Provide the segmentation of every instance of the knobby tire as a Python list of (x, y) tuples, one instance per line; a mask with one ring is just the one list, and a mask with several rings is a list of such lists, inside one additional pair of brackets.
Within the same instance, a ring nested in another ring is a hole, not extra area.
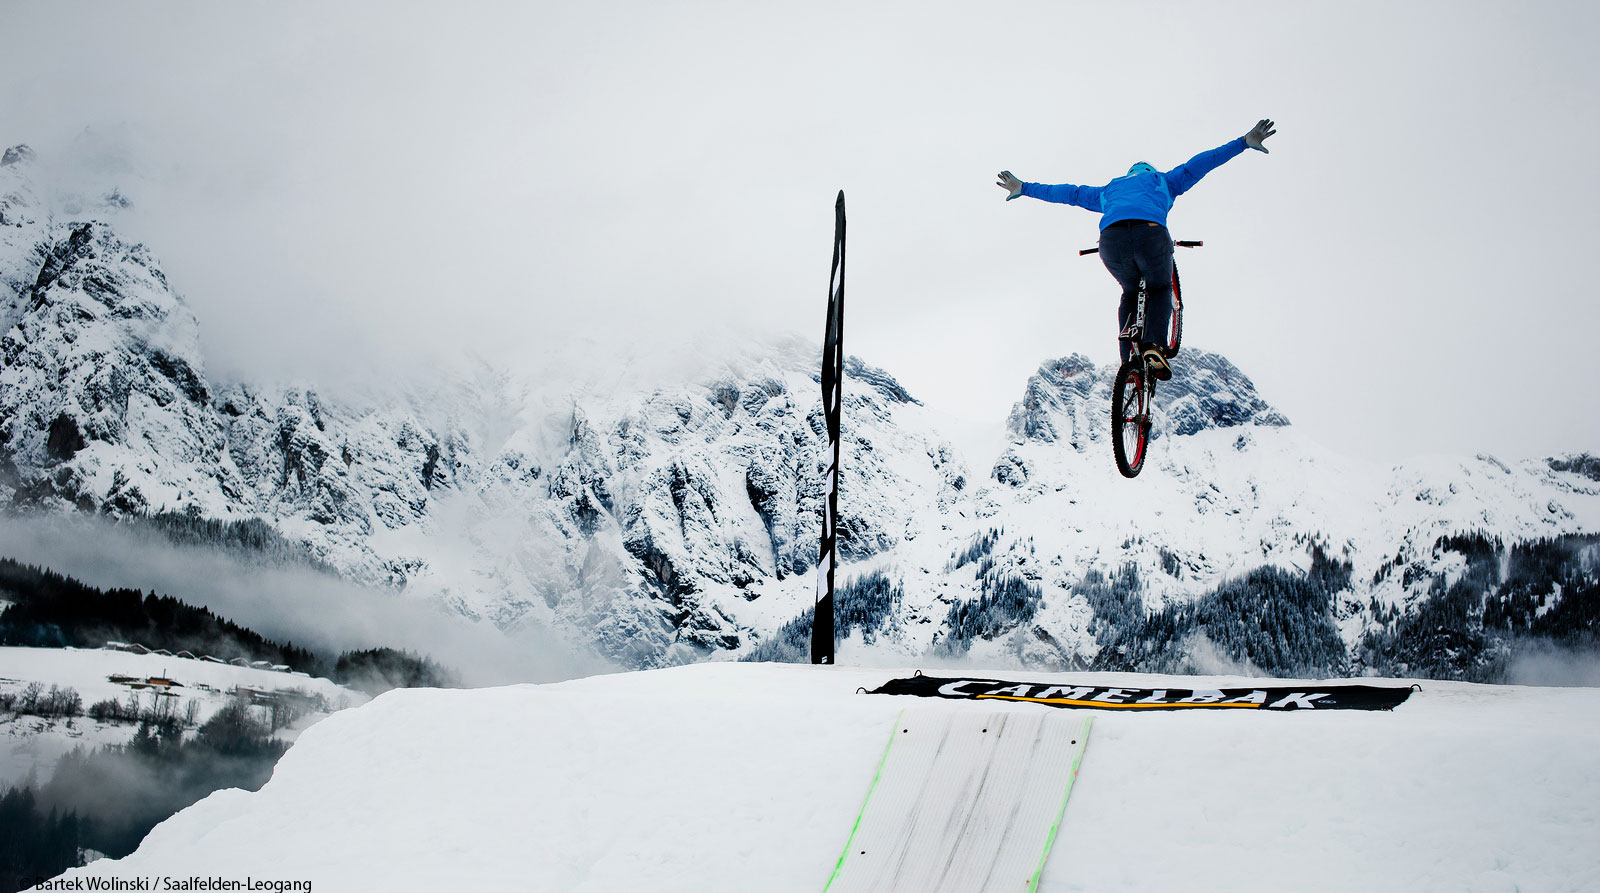
[(1150, 428), (1149, 420), (1138, 419), (1140, 395), (1146, 385), (1144, 363), (1136, 353), (1119, 368), (1114, 384), (1112, 399), (1112, 441), (1114, 458), (1119, 471), (1124, 477), (1133, 478), (1139, 474), (1147, 451)]
[(1177, 269), (1174, 263), (1172, 279), (1172, 309), (1166, 355), (1169, 360), (1177, 355), (1181, 343), (1182, 329), (1182, 311), (1181, 288)]

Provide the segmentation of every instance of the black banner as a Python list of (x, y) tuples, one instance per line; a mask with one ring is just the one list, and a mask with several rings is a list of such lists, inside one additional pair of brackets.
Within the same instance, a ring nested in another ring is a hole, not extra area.
[(890, 680), (868, 694), (908, 695), (971, 700), (999, 700), (1042, 704), (1057, 707), (1156, 711), (1192, 709), (1319, 710), (1336, 709), (1391, 710), (1406, 700), (1413, 689), (1350, 684), (1310, 685), (1291, 687), (1210, 689), (1146, 689), (1114, 686), (1049, 683), (1026, 683), (958, 677), (915, 676)]
[(828, 307), (822, 354), (821, 387), (829, 439), (829, 463), (825, 471), (827, 491), (821, 537), (816, 600), (814, 607), (811, 658), (812, 664), (833, 664), (835, 644), (833, 606), (836, 552), (835, 541), (841, 448), (841, 421), (843, 366), (842, 333), (844, 309), (845, 236), (846, 227), (844, 192), (840, 190), (836, 202), (836, 222)]

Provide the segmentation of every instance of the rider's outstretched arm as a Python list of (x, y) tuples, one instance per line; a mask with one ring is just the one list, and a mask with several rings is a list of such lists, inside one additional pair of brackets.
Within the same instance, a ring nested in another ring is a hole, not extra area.
[(1165, 174), (1171, 192), (1174, 197), (1184, 194), (1204, 176), (1224, 163), (1242, 153), (1246, 147), (1246, 138), (1242, 136), (1220, 147), (1200, 153)]
[(1102, 211), (1101, 199), (1102, 187), (1081, 186), (1068, 184), (1047, 185), (1025, 181), (1022, 185), (1022, 195), (1050, 202), (1067, 204), (1098, 212)]
[(1250, 132), (1220, 147), (1199, 154), (1164, 175), (1174, 198), (1185, 193), (1205, 175), (1243, 152), (1246, 147), (1257, 149), (1264, 153), (1268, 152), (1262, 142), (1276, 133), (1274, 122), (1269, 119), (1262, 119)]

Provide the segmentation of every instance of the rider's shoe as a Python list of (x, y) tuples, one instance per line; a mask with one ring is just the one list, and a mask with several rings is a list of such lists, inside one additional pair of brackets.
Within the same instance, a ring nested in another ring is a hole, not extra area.
[(1147, 367), (1154, 378), (1159, 381), (1169, 381), (1173, 374), (1161, 348), (1152, 345), (1144, 348), (1143, 355)]

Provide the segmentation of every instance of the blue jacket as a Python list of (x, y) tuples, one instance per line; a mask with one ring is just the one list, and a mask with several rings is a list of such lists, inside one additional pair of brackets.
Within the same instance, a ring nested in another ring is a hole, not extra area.
[(1120, 177), (1101, 187), (1024, 183), (1020, 194), (1046, 201), (1073, 205), (1102, 213), (1100, 229), (1122, 220), (1148, 220), (1165, 225), (1174, 199), (1188, 191), (1206, 174), (1238, 155), (1246, 148), (1245, 138), (1240, 137), (1222, 146), (1202, 153), (1167, 173), (1144, 172)]

